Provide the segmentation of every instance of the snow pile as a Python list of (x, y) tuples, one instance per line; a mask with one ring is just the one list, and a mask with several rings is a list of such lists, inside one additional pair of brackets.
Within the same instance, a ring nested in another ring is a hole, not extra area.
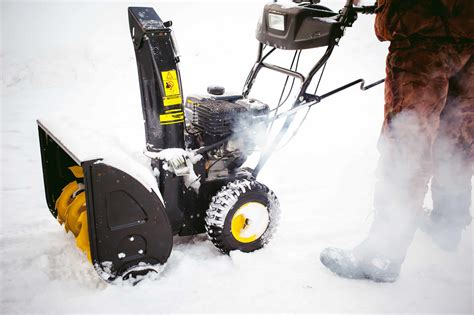
[[(146, 280), (135, 287), (106, 285), (97, 275), (93, 267), (74, 245), (74, 238), (54, 221), (45, 205), (36, 119), (58, 119), (67, 122), (68, 133), (83, 138), (74, 150), (86, 158), (96, 158), (110, 147), (119, 167), (137, 168), (136, 172), (144, 175), (142, 182), (154, 183), (148, 159), (143, 153), (145, 142), (135, 59), (128, 28), (127, 6), (153, 6), (164, 20), (172, 19), (182, 58), (181, 69), (185, 94), (204, 92), (208, 84), (217, 84), (239, 91), (256, 56), (255, 29), (264, 1), (143, 2), (127, 3), (11, 2), (3, 1), (2, 9), (1, 214), (0, 255), (1, 259), (0, 302), (3, 313), (57, 313), (234, 312), (429, 312), (472, 313), (472, 226), (465, 231), (459, 251), (450, 254), (442, 252), (422, 233), (417, 233), (398, 281), (391, 285), (341, 279), (328, 272), (319, 262), (319, 252), (328, 245), (351, 247), (364, 237), (371, 220), (375, 168), (378, 156), (376, 145), (381, 125), (383, 108), (383, 89), (375, 88), (364, 93), (355, 88), (336, 95), (315, 106), (297, 136), (271, 158), (258, 179), (278, 195), (282, 210), (278, 231), (265, 249), (249, 254), (234, 252), (227, 256), (223, 255), (203, 236), (175, 238), (173, 251), (159, 280)], [(372, 83), (383, 76), (387, 45), (378, 43), (373, 34), (373, 17), (360, 16), (354, 27), (350, 28), (328, 64), (319, 92), (323, 93), (360, 77)], [(260, 91), (263, 100), (279, 94), (285, 77), (262, 71), (254, 88), (257, 98)], [(320, 52), (302, 54), (300, 64), (309, 69)], [(275, 58), (289, 65), (292, 54), (283, 52)], [(345, 2), (334, 0), (323, 3), (336, 10)]]

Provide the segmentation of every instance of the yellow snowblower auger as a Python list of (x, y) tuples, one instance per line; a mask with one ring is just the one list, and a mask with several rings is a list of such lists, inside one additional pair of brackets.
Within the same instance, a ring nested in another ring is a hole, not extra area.
[[(86, 254), (89, 261), (92, 261), (90, 252), (87, 220), (86, 201), (84, 188), (84, 184), (76, 181), (72, 181), (65, 186), (61, 194), (55, 203), (55, 208), (57, 212), (57, 219), (60, 224), (64, 224), (66, 232), (72, 232), (76, 239), (76, 245)], [(84, 176), (82, 168), (79, 166), (68, 167), (76, 178), (83, 180)]]

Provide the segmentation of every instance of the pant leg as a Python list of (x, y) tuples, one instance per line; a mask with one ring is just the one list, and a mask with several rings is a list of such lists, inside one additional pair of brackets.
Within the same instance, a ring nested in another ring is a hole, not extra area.
[(448, 56), (443, 50), (413, 47), (408, 49), (391, 51), (387, 58), (387, 77), (385, 87), (385, 117), (379, 144), (380, 158), (378, 166), (374, 200), (375, 217), (367, 239), (362, 247), (367, 252), (376, 252), (395, 260), (402, 262), (416, 229), (416, 212), (421, 208), (431, 174), (431, 148), (440, 123), (440, 115), (447, 100), (450, 69), (447, 63)]
[(434, 173), (432, 182), (433, 214), (435, 218), (449, 221), (460, 228), (470, 224), (471, 218), (469, 211), (472, 193), (471, 180), (473, 175), (474, 157), (474, 150), (473, 146), (474, 138), (474, 56), (471, 55), (462, 69), (452, 77), (449, 83), (449, 92), (446, 106), (442, 112), (439, 131), (433, 147)]

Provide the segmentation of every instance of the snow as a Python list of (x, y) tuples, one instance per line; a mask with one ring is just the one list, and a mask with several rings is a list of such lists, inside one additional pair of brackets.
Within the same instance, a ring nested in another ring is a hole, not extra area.
[[(151, 2), (2, 2), (1, 101), (1, 165), (0, 306), (4, 314), (51, 313), (239, 312), (320, 312), (473, 313), (472, 226), (464, 232), (460, 248), (455, 253), (445, 253), (438, 249), (424, 233), (417, 232), (398, 281), (390, 285), (337, 278), (319, 263), (319, 253), (327, 246), (352, 247), (364, 238), (371, 221), (374, 173), (378, 155), (376, 147), (383, 111), (383, 89), (379, 87), (363, 92), (355, 88), (339, 93), (314, 106), (297, 136), (286, 146), (273, 155), (258, 179), (278, 195), (282, 210), (277, 234), (263, 250), (248, 254), (233, 252), (228, 256), (223, 255), (202, 235), (175, 239), (173, 251), (159, 279), (144, 281), (136, 286), (111, 286), (100, 280), (93, 267), (76, 247), (72, 234), (67, 234), (48, 212), (44, 195), (36, 119), (63, 119), (83, 141), (77, 148), (87, 158), (112, 145), (118, 157), (116, 163), (124, 167), (137, 167), (151, 184), (153, 174), (143, 153), (145, 142), (135, 59), (128, 28), (127, 6), (153, 6), (164, 20), (172, 20), (181, 55), (181, 69), (185, 94), (205, 92), (207, 85), (218, 84), (229, 90), (240, 90), (256, 56), (255, 27), (265, 1)], [(378, 42), (373, 33), (373, 16), (361, 16), (341, 41), (327, 67), (320, 91), (325, 92), (360, 77), (372, 82), (383, 77), (387, 44)], [(253, 89), (269, 96), (279, 94), (284, 78), (269, 72), (260, 74)], [(303, 53), (300, 64), (310, 66), (317, 57)], [(345, 1), (331, 0), (322, 4), (337, 10)], [(281, 54), (287, 64), (292, 55)]]

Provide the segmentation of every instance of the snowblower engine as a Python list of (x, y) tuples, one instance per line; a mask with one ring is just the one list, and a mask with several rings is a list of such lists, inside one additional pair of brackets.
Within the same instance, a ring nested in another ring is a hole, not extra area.
[(262, 133), (266, 130), (268, 120), (269, 106), (255, 99), (245, 98), (241, 95), (224, 95), (224, 89), (220, 87), (208, 87), (208, 95), (193, 95), (188, 97), (185, 104), (187, 147), (196, 149), (213, 145), (213, 149), (208, 151), (205, 157), (207, 161), (206, 168), (209, 172), (208, 177), (219, 176), (219, 174), (226, 176), (228, 172), (237, 168), (244, 163), (248, 155), (252, 153), (261, 138)]

